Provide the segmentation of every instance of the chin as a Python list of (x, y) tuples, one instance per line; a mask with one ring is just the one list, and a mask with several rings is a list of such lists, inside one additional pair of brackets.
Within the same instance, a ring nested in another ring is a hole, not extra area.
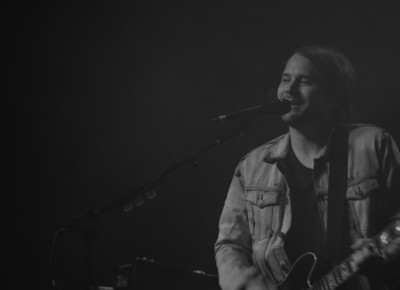
[(301, 121), (301, 116), (298, 115), (293, 113), (294, 112), (290, 112), (286, 114), (281, 116), (281, 120), (286, 124), (289, 125), (297, 123), (300, 119)]

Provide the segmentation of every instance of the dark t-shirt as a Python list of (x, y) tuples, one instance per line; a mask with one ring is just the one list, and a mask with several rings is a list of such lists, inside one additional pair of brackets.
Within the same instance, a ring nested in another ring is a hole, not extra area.
[(292, 263), (301, 255), (306, 252), (312, 252), (321, 257), (325, 257), (325, 245), (322, 224), (322, 220), (319, 215), (318, 209), (317, 198), (313, 183), (313, 170), (304, 166), (297, 158), (291, 147), (286, 162), (286, 177), (288, 181), (290, 192), (292, 215), (291, 227), (285, 240), (285, 250), (289, 259)]
[[(313, 183), (313, 170), (304, 166), (297, 158), (291, 147), (288, 156), (285, 162), (286, 170), (286, 177), (289, 185), (292, 213), (292, 217), (291, 226), (285, 240), (285, 251), (289, 259), (292, 263), (305, 252), (314, 252), (318, 257), (318, 261), (317, 268), (314, 270), (311, 281), (314, 282), (331, 268), (326, 258), (327, 257), (326, 242), (324, 235), (322, 224), (322, 219), (319, 215), (317, 197)], [(350, 290), (361, 289), (357, 286), (357, 282), (351, 279), (337, 289)]]

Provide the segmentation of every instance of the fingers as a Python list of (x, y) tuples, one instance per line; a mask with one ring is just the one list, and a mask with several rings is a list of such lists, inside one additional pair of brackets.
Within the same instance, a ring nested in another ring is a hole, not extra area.
[(359, 271), (362, 267), (365, 262), (370, 256), (371, 255), (370, 251), (366, 248), (365, 247), (363, 248), (359, 248), (351, 255), (351, 259), (350, 264), (352, 268), (353, 271)]
[(370, 239), (360, 239), (355, 242), (351, 247), (356, 250), (354, 252), (351, 256), (350, 264), (354, 272), (355, 271), (359, 271), (364, 274), (371, 274), (375, 272), (382, 264), (384, 260), (382, 256), (376, 254), (374, 248), (373, 244), (372, 244)]
[(359, 238), (361, 239), (357, 239), (351, 246), (350, 245), (351, 249), (356, 250), (361, 249), (363, 246), (369, 244), (373, 240), (365, 238)]

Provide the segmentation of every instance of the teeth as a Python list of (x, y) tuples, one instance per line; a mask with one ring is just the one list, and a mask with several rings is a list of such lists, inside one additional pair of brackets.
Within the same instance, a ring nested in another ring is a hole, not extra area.
[(288, 100), (291, 104), (292, 105), (299, 105), (302, 103), (296, 98), (291, 97), (293, 96), (286, 95), (288, 96), (284, 96), (284, 99)]
[(288, 101), (293, 105), (297, 105), (301, 103), (296, 100), (288, 99)]

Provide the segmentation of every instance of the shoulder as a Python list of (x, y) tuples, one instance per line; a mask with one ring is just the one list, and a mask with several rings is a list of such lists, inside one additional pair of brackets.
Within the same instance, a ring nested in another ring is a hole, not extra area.
[(364, 141), (373, 140), (377, 141), (387, 137), (390, 135), (389, 132), (382, 128), (378, 126), (369, 124), (349, 124), (345, 126), (348, 128), (350, 142)]
[(351, 124), (347, 126), (349, 130), (349, 147), (359, 150), (367, 150), (377, 152), (390, 148), (397, 148), (397, 144), (391, 135), (388, 131), (378, 126), (366, 124)]
[(347, 124), (344, 126), (348, 127), (350, 132), (358, 133), (373, 134), (379, 134), (387, 132), (386, 130), (376, 125), (370, 124), (362, 124), (356, 123), (354, 124)]
[(240, 159), (240, 163), (246, 162), (250, 162), (263, 161), (265, 158), (278, 153), (285, 150), (286, 147), (288, 142), (288, 133), (286, 133), (267, 142), (253, 149), (245, 155)]
[(235, 176), (241, 176), (243, 180), (247, 180), (247, 183), (255, 182), (255, 180), (265, 180), (266, 175), (271, 173), (277, 160), (281, 158), (287, 150), (289, 141), (288, 134), (284, 134), (265, 143), (255, 148), (241, 158), (235, 172)]

